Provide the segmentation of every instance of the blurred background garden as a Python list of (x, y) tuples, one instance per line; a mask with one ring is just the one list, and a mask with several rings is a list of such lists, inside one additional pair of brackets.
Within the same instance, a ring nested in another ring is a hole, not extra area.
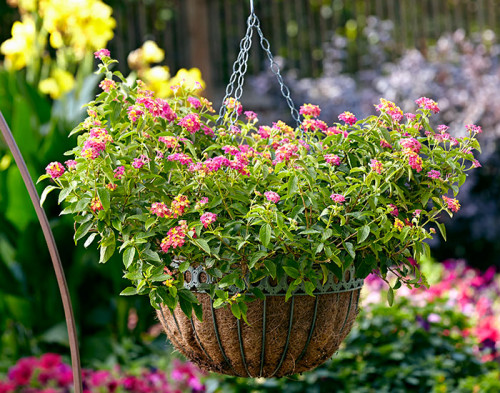
[[(85, 383), (89, 392), (330, 392), (391, 392), (500, 392), (500, 257), (500, 171), (500, 97), (500, 0), (255, 0), (255, 9), (297, 107), (310, 102), (322, 106), (322, 119), (330, 123), (345, 109), (360, 117), (372, 114), (380, 96), (402, 104), (404, 112), (413, 110), (415, 98), (427, 96), (440, 103), (439, 123), (450, 125), (450, 133), (461, 136), (467, 123), (481, 125), (482, 168), (469, 177), (465, 190), (458, 195), (462, 208), (448, 227), (447, 240), (430, 243), (434, 259), (423, 262), (432, 288), (405, 292), (390, 309), (384, 297), (384, 282), (369, 278), (363, 290), (362, 311), (342, 350), (322, 368), (293, 378), (269, 380), (228, 378), (203, 374), (176, 354), (163, 335), (147, 299), (117, 296), (127, 284), (122, 277), (121, 257), (99, 267), (97, 250), (74, 244), (72, 218), (60, 215), (56, 199), (48, 197), (45, 206), (62, 258), (77, 321)], [(106, 47), (119, 62), (118, 67), (130, 80), (141, 79), (161, 98), (171, 95), (171, 87), (183, 79), (188, 83), (201, 82), (206, 96), (218, 107), (235, 61), (249, 11), (247, 0), (0, 0), (0, 109), (13, 132), (33, 179), (37, 179), (49, 162), (60, 159), (75, 143), (67, 134), (87, 115), (83, 106), (100, 90), (93, 51)], [(40, 392), (66, 392), (71, 384), (68, 339), (62, 305), (46, 244), (21, 176), (4, 141), (0, 139), (0, 393), (19, 392), (30, 382)], [(266, 57), (255, 40), (251, 54), (242, 102), (245, 109), (258, 112), (261, 125), (290, 116)]]

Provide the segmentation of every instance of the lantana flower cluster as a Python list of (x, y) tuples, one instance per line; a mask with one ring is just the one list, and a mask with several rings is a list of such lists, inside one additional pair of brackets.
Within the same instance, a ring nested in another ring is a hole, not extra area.
[[(83, 393), (113, 392), (118, 393), (178, 393), (182, 392), (199, 393), (205, 392), (206, 388), (202, 381), (203, 373), (197, 367), (190, 363), (174, 360), (170, 372), (142, 369), (134, 373), (123, 370), (118, 366), (111, 370), (96, 370), (86, 369), (82, 371)], [(9, 370), (6, 378), (0, 378), (0, 392), (5, 393), (27, 392), (34, 393), (65, 393), (73, 390), (73, 376), (71, 367), (63, 361), (60, 355), (53, 353), (47, 353), (38, 358), (34, 357), (22, 358), (13, 366)]]
[(124, 290), (125, 294), (149, 294), (152, 305), (166, 304), (171, 310), (180, 303), (185, 313), (202, 312), (197, 300), (184, 286), (184, 272), (191, 266), (202, 265), (215, 281), (207, 287), (219, 307), (229, 302), (228, 288), (238, 288), (241, 295), (230, 306), (236, 316), (244, 315), (247, 301), (257, 293), (250, 284), (267, 276), (275, 278), (290, 274), (291, 281), (286, 296), (287, 300), (301, 284), (310, 295), (330, 270), (341, 280), (346, 269), (354, 263), (357, 277), (364, 278), (375, 268), (383, 279), (390, 271), (398, 277), (397, 289), (402, 283), (417, 287), (426, 283), (416, 264), (409, 263), (408, 258), (418, 259), (429, 251), (424, 242), (438, 231), (445, 235), (439, 216), (459, 212), (460, 204), (456, 196), (469, 171), (477, 167), (475, 154), (480, 148), (475, 136), (482, 130), (469, 124), (466, 137), (451, 138), (444, 126), (434, 131), (428, 118), (439, 111), (438, 104), (426, 97), (416, 100), (416, 113), (405, 113), (395, 104), (383, 99), (376, 107), (376, 115), (360, 120), (347, 111), (339, 115), (339, 122), (328, 124), (319, 119), (320, 108), (312, 104), (302, 105), (300, 123), (291, 125), (279, 120), (270, 125), (259, 125), (256, 113), (245, 111), (244, 120), (235, 120), (245, 109), (234, 97), (226, 100), (224, 117), (214, 116), (211, 102), (197, 95), (197, 89), (179, 83), (171, 100), (157, 98), (140, 83), (131, 84), (109, 69), (115, 61), (103, 55), (99, 72), (117, 85), (88, 104), (89, 118), (72, 131), (79, 134), (77, 146), (69, 153), (73, 156), (71, 167), (55, 162), (49, 164), (45, 178), (51, 178), (53, 183), (46, 192), (59, 188), (65, 205), (63, 212), (76, 214), (76, 240), (85, 239), (89, 245), (98, 235), (101, 262), (106, 262), (118, 249), (133, 286)]

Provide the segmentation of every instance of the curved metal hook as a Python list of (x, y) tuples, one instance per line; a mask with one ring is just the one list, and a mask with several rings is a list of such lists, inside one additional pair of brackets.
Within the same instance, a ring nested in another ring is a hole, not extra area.
[(76, 332), (76, 328), (70, 296), (60, 257), (50, 225), (44, 210), (40, 205), (40, 200), (34, 184), (21, 153), (9, 128), (0, 110), (0, 130), (11, 152), (20, 171), (40, 223), (49, 250), (57, 280), (63, 304), (69, 339), (72, 366), (74, 382), (74, 389), (75, 393), (83, 393), (82, 381), (78, 342)]

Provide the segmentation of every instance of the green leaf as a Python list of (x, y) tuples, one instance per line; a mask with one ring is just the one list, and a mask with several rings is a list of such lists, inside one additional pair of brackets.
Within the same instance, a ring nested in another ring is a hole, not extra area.
[(112, 233), (105, 239), (103, 241), (101, 244), (100, 253), (100, 258), (99, 263), (103, 263), (107, 262), (114, 252), (116, 247), (116, 242), (114, 232), (110, 232)]
[(316, 248), (315, 253), (315, 255), (319, 253), (323, 250), (324, 247), (324, 243), (319, 243)]
[(235, 285), (236, 280), (239, 278), (238, 272), (234, 272), (228, 275), (227, 275), (221, 279), (219, 283), (219, 287), (223, 288), (226, 287), (233, 285)]
[(444, 240), (447, 241), (446, 235), (446, 231), (445, 226), (443, 223), (436, 222), (437, 225)]
[(238, 303), (233, 303), (231, 306), (231, 310), (234, 316), (238, 319), (242, 318), (241, 317), (241, 311), (240, 307)]
[(41, 197), (40, 198), (40, 206), (43, 206), (44, 201), (45, 203), (46, 198), (51, 191), (58, 188), (59, 187), (53, 186), (47, 186), (42, 193)]
[(192, 312), (193, 306), (191, 301), (183, 297), (179, 297), (179, 303), (182, 310), (186, 316), (190, 319), (192, 318)]
[(130, 247), (126, 249), (123, 254), (123, 262), (126, 269), (128, 269), (131, 264), (133, 261), (135, 254), (136, 250), (135, 247)]
[(345, 242), (344, 244), (346, 249), (350, 256), (354, 259), (356, 254), (354, 248), (353, 244), (349, 242)]
[(389, 305), (392, 306), (394, 302), (394, 292), (392, 287), (389, 287), (389, 289), (387, 295), (387, 300)]
[(250, 289), (250, 291), (259, 299), (264, 300), (265, 296), (263, 292), (258, 288), (255, 287)]
[(270, 225), (266, 223), (267, 224), (262, 225), (259, 232), (259, 235), (261, 243), (267, 248), (269, 245), (269, 244), (271, 237), (271, 232), (272, 230)]
[(59, 194), (58, 199), (58, 204), (62, 203), (69, 195), (73, 190), (73, 188), (71, 187), (66, 187), (68, 188), (63, 188)]
[(325, 264), (322, 264), (320, 265), (323, 273), (323, 277), (322, 286), (323, 284), (324, 286), (328, 279), (328, 270)]
[(150, 250), (144, 250), (142, 254), (145, 258), (146, 260), (158, 263), (161, 263), (161, 260), (157, 252)]
[(275, 263), (270, 260), (264, 260), (264, 265), (273, 279), (275, 279), (277, 271), (276, 272), (276, 267)]
[(84, 247), (87, 248), (94, 240), (97, 235), (97, 233), (92, 233), (86, 240), (84, 244)]
[(122, 296), (127, 296), (136, 295), (137, 293), (137, 289), (134, 287), (127, 287), (119, 294)]
[(316, 286), (315, 285), (315, 284), (310, 281), (306, 281), (304, 282), (306, 293), (311, 296), (314, 296), (313, 292), (314, 292)]
[(198, 304), (199, 302), (196, 296), (191, 291), (186, 289), (183, 289), (179, 291), (179, 294), (180, 298), (183, 298), (190, 301), (192, 303)]
[(295, 279), (299, 277), (300, 276), (300, 272), (296, 268), (288, 266), (284, 266), (283, 269), (286, 273), (286, 274)]
[(370, 227), (367, 225), (365, 225), (358, 230), (357, 234), (357, 238), (358, 244), (361, 243), (366, 240), (370, 233)]
[(186, 261), (182, 262), (179, 266), (179, 268), (178, 268), (181, 273), (183, 273), (188, 269), (190, 265), (189, 261)]
[(193, 239), (192, 242), (203, 250), (208, 254), (210, 255), (211, 254), (211, 250), (206, 240), (202, 239)]
[(259, 251), (252, 255), (252, 256), (249, 262), (249, 268), (253, 268), (258, 261), (262, 258), (268, 255), (268, 253), (264, 251)]
[(201, 322), (203, 322), (203, 312), (201, 304), (193, 304), (192, 306), (194, 310), (196, 318)]
[(287, 187), (287, 192), (288, 196), (291, 196), (297, 193), (298, 189), (298, 177), (295, 175), (289, 179)]
[(110, 194), (108, 189), (104, 188), (98, 188), (97, 193), (100, 201), (105, 211), (109, 210), (110, 206)]
[(76, 245), (77, 241), (84, 237), (89, 231), (93, 225), (93, 221), (88, 221), (79, 226), (75, 233), (74, 238), (75, 243)]
[(371, 273), (374, 268), (376, 268), (377, 263), (376, 256), (370, 254), (366, 256), (356, 265), (356, 277), (359, 278), (365, 278)]

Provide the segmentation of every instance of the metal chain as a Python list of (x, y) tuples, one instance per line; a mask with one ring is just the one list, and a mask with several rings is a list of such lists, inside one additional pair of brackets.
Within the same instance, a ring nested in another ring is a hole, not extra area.
[[(238, 101), (242, 95), (249, 53), (252, 43), (253, 29), (256, 29), (260, 39), (260, 45), (266, 53), (270, 63), (270, 69), (276, 77), (280, 86), (281, 93), (286, 100), (293, 118), (297, 124), (297, 127), (300, 127), (300, 115), (296, 108), (290, 95), (290, 91), (284, 82), (280, 70), (279, 65), (275, 62), (272, 54), (270, 50), (270, 46), (269, 42), (264, 36), (260, 26), (260, 21), (254, 12), (253, 7), (253, 1), (251, 1), (251, 13), (247, 21), (247, 28), (246, 33), (240, 44), (240, 51), (236, 60), (233, 65), (233, 71), (226, 89), (226, 93), (220, 109), (218, 124), (220, 124), (225, 115), (228, 113), (227, 100), (231, 97)], [(235, 107), (229, 115), (229, 124), (233, 126), (239, 116)]]

